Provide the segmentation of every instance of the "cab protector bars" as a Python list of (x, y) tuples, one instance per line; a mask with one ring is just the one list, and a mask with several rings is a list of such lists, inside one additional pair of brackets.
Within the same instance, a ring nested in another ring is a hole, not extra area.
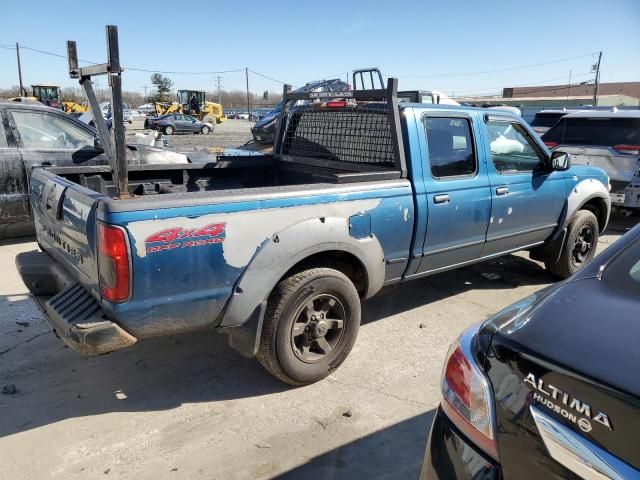
[[(379, 83), (380, 88), (383, 89), (384, 87), (384, 82), (382, 74), (378, 67), (372, 67), (370, 68), (366, 68), (354, 70), (352, 74), (352, 84), (354, 90), (358, 90), (358, 78), (360, 81), (361, 89), (364, 90), (365, 88), (365, 78), (366, 74), (369, 74), (369, 77), (371, 88), (375, 88), (376, 78)], [(374, 74), (376, 75), (374, 78)]]
[(389, 78), (387, 82), (387, 89), (381, 89), (354, 90), (338, 92), (292, 92), (290, 85), (284, 84), (282, 106), (279, 115), (274, 147), (274, 154), (283, 154), (284, 137), (286, 133), (286, 118), (292, 111), (297, 101), (306, 101), (310, 104), (343, 99), (351, 99), (364, 104), (371, 103), (378, 103), (386, 106), (393, 148), (395, 168), (401, 172), (401, 177), (405, 178), (407, 173), (405, 153), (398, 104), (397, 90), (398, 82), (397, 78)]
[[(106, 32), (108, 59), (107, 63), (87, 66), (79, 68), (76, 41), (67, 41), (68, 66), (70, 78), (77, 78), (87, 97), (99, 138), (110, 165), (116, 191), (116, 198), (130, 198), (128, 187), (128, 176), (127, 172), (125, 134), (123, 120), (122, 85), (122, 70), (119, 59), (119, 51), (117, 26), (107, 24)], [(96, 97), (91, 77), (97, 75), (108, 75), (108, 81), (111, 92), (111, 128), (113, 136), (110, 135)]]

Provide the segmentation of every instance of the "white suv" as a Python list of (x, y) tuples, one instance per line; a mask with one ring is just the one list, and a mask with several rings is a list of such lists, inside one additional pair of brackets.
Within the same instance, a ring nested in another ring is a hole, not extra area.
[(574, 164), (600, 167), (609, 175), (612, 189), (611, 194), (612, 205), (627, 208), (640, 209), (640, 110), (618, 110), (614, 108), (613, 111), (586, 111), (566, 114), (548, 131), (541, 137), (549, 149), (570, 153)]

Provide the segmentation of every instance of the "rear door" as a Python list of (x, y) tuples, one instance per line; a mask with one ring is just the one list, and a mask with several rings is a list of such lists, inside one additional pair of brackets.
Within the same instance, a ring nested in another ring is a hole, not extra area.
[(185, 125), (185, 130), (192, 132), (198, 131), (198, 126), (194, 117), (188, 115), (184, 115)]
[(20, 151), (17, 147), (6, 113), (0, 111), (0, 231), (1, 237), (12, 224), (28, 221), (30, 216), (27, 177), (25, 168)]
[(424, 132), (420, 137), (422, 156), (427, 208), (427, 226), (418, 273), (424, 273), (446, 268), (478, 258), (483, 247), (491, 210), (491, 195), (484, 157), (480, 155), (479, 140), (474, 134), (474, 126), (479, 118), (466, 112), (448, 111), (430, 111), (423, 114), (420, 125)]
[(176, 130), (181, 132), (190, 131), (191, 127), (191, 122), (187, 120), (188, 117), (184, 115), (176, 115), (176, 119), (175, 124), (176, 126)]
[(566, 188), (563, 172), (549, 170), (547, 154), (537, 142), (522, 121), (510, 116), (487, 114), (484, 120), (487, 137), (485, 148), (490, 157), (489, 170), (492, 202), (491, 213), (483, 256), (514, 250), (542, 242), (548, 238), (557, 226), (566, 201)]

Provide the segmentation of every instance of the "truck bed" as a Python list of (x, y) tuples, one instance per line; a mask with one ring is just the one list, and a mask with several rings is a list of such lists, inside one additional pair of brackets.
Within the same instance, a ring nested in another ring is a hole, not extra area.
[[(337, 184), (399, 179), (402, 173), (392, 168), (366, 164), (351, 164), (344, 162), (289, 156), (259, 155), (219, 157), (217, 163), (201, 164), (159, 165), (142, 165), (129, 167), (129, 193), (135, 197), (245, 189), (295, 185), (320, 184)], [(95, 192), (111, 197), (115, 196), (115, 189), (110, 167), (105, 166), (59, 167), (47, 168), (50, 172)]]

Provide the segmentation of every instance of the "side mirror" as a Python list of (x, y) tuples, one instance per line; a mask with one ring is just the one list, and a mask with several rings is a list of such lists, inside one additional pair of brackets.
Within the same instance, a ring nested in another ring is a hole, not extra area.
[(551, 156), (550, 166), (552, 170), (557, 171), (564, 171), (569, 169), (571, 165), (571, 156), (567, 153), (559, 151), (554, 151)]

